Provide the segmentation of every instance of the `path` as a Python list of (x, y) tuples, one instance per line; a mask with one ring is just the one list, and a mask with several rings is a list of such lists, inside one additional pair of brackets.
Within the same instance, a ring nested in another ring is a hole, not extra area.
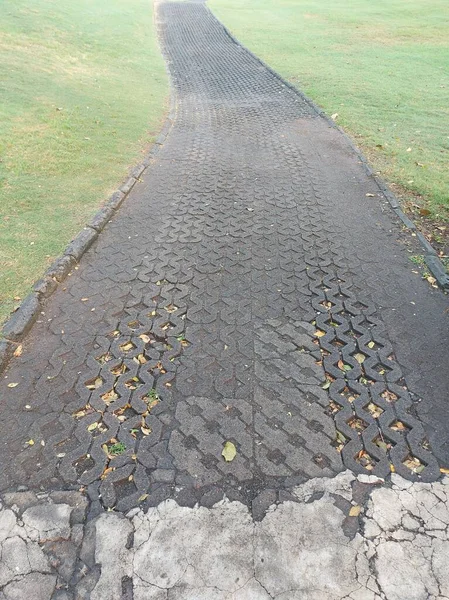
[[(88, 495), (90, 519), (110, 508), (123, 513), (138, 506), (147, 509), (171, 498), (183, 507), (212, 506), (225, 496), (249, 507), (256, 522), (274, 502), (297, 498), (297, 488), (312, 478), (331, 477), (346, 470), (385, 479), (392, 470), (409, 480), (432, 482), (440, 478), (439, 464), (449, 463), (448, 377), (449, 318), (447, 297), (424, 282), (409, 257), (421, 251), (409, 234), (403, 232), (374, 181), (369, 178), (344, 136), (316, 114), (309, 104), (232, 40), (202, 3), (160, 3), (156, 11), (160, 38), (172, 73), (177, 115), (170, 134), (142, 180), (78, 266), (51, 299), (27, 339), (22, 356), (13, 360), (0, 385), (1, 413), (2, 491), (25, 485), (32, 490), (80, 490)], [(234, 461), (225, 463), (221, 454), (227, 440), (237, 446)]]

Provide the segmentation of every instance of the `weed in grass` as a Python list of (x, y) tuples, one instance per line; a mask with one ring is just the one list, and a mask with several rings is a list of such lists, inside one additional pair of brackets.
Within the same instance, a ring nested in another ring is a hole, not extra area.
[(126, 451), (126, 447), (124, 443), (122, 442), (117, 442), (109, 447), (108, 450), (109, 455), (113, 456), (117, 456), (122, 454)]

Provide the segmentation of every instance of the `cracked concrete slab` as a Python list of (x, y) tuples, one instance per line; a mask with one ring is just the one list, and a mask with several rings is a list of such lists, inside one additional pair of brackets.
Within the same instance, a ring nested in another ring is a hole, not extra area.
[(184, 507), (169, 499), (147, 511), (137, 508), (124, 515), (110, 511), (86, 521), (87, 512), (74, 515), (72, 506), (88, 506), (81, 492), (59, 497), (59, 503), (46, 494), (21, 498), (18, 493), (7, 495), (0, 511), (0, 600), (76, 600), (399, 600), (444, 600), (449, 598), (449, 477), (435, 483), (411, 483), (394, 474), (389, 481), (354, 475), (347, 470), (333, 478), (316, 478), (292, 489), (288, 500), (271, 504), (262, 520), (255, 520), (245, 504), (224, 498), (209, 508), (202, 506)]

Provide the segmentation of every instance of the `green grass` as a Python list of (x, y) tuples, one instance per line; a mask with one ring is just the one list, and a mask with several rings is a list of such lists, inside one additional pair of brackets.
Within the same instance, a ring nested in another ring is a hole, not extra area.
[(89, 217), (126, 176), (128, 169), (140, 161), (163, 121), (168, 93), (168, 83), (163, 61), (157, 45), (150, 1), (141, 0), (0, 0), (0, 245), (0, 324), (16, 303), (13, 297), (23, 297), (51, 261), (80, 229)]
[(209, 6), (239, 40), (287, 79), (301, 89), (330, 115), (339, 113), (335, 121), (351, 134), (383, 177), (407, 190), (411, 196), (421, 195), (433, 218), (448, 219), (449, 212), (449, 3), (444, 0), (246, 0), (210, 0)]

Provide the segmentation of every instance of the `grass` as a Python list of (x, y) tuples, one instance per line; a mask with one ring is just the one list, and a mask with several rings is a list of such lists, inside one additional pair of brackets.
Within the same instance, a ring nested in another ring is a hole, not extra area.
[(26, 295), (31, 285), (85, 223), (89, 217), (126, 176), (128, 168), (138, 163), (161, 126), (165, 111), (168, 85), (164, 64), (158, 48), (153, 25), (151, 3), (144, 0), (0, 0), (0, 217), (0, 324), (17, 303), (14, 299)]
[(330, 115), (337, 113), (336, 122), (354, 137), (373, 165), (386, 180), (398, 185), (397, 190), (426, 207), (420, 212), (440, 221), (449, 219), (449, 3), (445, 0), (286, 0), (210, 0), (209, 6), (239, 40), (292, 83), (298, 86)]

